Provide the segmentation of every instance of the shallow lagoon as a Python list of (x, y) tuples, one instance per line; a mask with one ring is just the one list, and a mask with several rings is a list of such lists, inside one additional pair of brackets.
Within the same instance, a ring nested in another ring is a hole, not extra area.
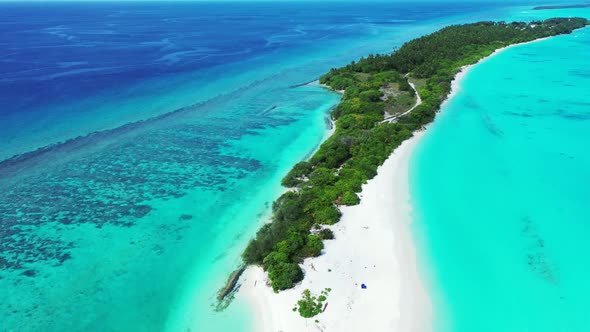
[(411, 167), (411, 190), (416, 212), (415, 233), (424, 255), (427, 273), (437, 314), (435, 331), (584, 331), (590, 329), (590, 320), (584, 312), (590, 293), (587, 277), (590, 272), (588, 238), (590, 234), (588, 203), (590, 174), (587, 144), (590, 131), (590, 76), (587, 71), (590, 63), (586, 55), (590, 50), (590, 28), (568, 35), (507, 49), (472, 68), (461, 83), (457, 95), (448, 102), (417, 148)]

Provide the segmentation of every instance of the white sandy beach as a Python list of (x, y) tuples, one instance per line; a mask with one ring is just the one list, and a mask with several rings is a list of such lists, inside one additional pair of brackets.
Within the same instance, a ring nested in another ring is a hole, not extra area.
[[(309, 331), (426, 331), (431, 321), (431, 303), (420, 280), (416, 265), (416, 255), (409, 228), (411, 221), (411, 207), (409, 203), (408, 166), (412, 150), (423, 133), (419, 132), (414, 138), (404, 142), (380, 168), (376, 177), (363, 186), (360, 206), (342, 207), (343, 215), (341, 221), (332, 227), (336, 240), (325, 241), (325, 254), (316, 258), (306, 259), (303, 266), (306, 275), (304, 281), (293, 289), (276, 294), (265, 284), (266, 276), (260, 267), (251, 267), (244, 273), (238, 297), (244, 297), (255, 310), (256, 331), (290, 332)], [(311, 319), (305, 319), (292, 309), (301, 296), (303, 290), (308, 289), (317, 294), (325, 288), (332, 289), (327, 301), (328, 305), (325, 312)], [(368, 289), (361, 289), (361, 283), (365, 283)]]
[[(379, 332), (384, 331), (407, 332), (422, 332), (431, 330), (433, 312), (431, 301), (418, 274), (416, 251), (410, 228), (412, 220), (408, 178), (409, 162), (414, 148), (425, 132), (416, 132), (413, 138), (402, 143), (378, 170), (378, 175), (364, 186), (361, 195), (361, 203), (357, 206), (341, 208), (343, 215), (340, 222), (331, 227), (335, 235), (335, 240), (326, 241), (323, 256), (304, 260), (305, 279), (294, 288), (276, 294), (266, 284), (267, 276), (260, 267), (248, 267), (241, 279), (241, 286), (237, 297), (249, 302), (255, 313), (256, 331), (264, 332), (343, 331), (356, 331)], [(327, 300), (328, 305), (326, 311), (315, 317), (306, 320), (292, 310), (304, 290), (308, 289), (317, 295), (325, 288), (332, 288)], [(460, 83), (473, 65), (464, 66), (454, 79), (451, 92), (442, 107), (460, 90)], [(496, 50), (492, 56), (510, 47), (522, 44), (517, 44)], [(361, 283), (367, 284), (367, 289), (361, 289)]]

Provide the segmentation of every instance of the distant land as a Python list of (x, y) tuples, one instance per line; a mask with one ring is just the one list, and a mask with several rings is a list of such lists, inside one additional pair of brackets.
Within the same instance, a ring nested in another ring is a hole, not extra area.
[(541, 6), (535, 7), (532, 9), (537, 10), (543, 10), (560, 9), (579, 8), (586, 8), (590, 7), (590, 3), (585, 3), (587, 4), (579, 4), (563, 5), (559, 5)]

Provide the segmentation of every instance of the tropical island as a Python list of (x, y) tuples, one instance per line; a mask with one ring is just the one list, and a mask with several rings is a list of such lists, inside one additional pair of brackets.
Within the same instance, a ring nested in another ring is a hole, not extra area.
[(436, 113), (451, 91), (451, 83), (462, 67), (476, 63), (499, 49), (512, 45), (568, 33), (590, 24), (586, 18), (555, 18), (533, 22), (482, 22), (447, 27), (434, 33), (408, 42), (390, 55), (370, 55), (342, 68), (334, 69), (320, 78), (320, 83), (343, 93), (342, 101), (330, 114), (336, 125), (335, 131), (309, 160), (297, 163), (281, 182), (290, 189), (273, 203), (271, 222), (264, 225), (250, 242), (242, 255), (246, 264), (262, 266), (268, 274), (270, 285), (275, 292), (291, 288), (305, 277), (299, 264), (306, 258), (320, 256), (324, 247), (323, 241), (334, 238), (332, 231), (324, 226), (336, 224), (342, 215), (339, 207), (359, 204), (362, 185), (377, 175), (378, 168), (402, 142), (412, 137), (413, 133), (434, 120)]
[(582, 4), (562, 5), (556, 5), (540, 6), (534, 7), (533, 10), (545, 10), (564, 9), (587, 8), (590, 7), (590, 3), (585, 3), (587, 4)]

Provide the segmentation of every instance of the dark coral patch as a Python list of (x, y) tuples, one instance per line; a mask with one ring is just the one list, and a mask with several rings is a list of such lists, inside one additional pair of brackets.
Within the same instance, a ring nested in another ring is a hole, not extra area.
[(187, 221), (193, 219), (193, 216), (189, 214), (182, 214), (179, 218), (179, 220), (183, 221)]
[(30, 270), (26, 270), (21, 274), (28, 277), (34, 277), (36, 276), (36, 272), (34, 270), (28, 269)]
[[(128, 126), (109, 132), (96, 133), (0, 162), (0, 232), (0, 264), (3, 270), (21, 272), (29, 268), (32, 263), (44, 263), (48, 266), (59, 266), (73, 257), (69, 250), (76, 245), (61, 238), (82, 224), (91, 224), (98, 228), (106, 226), (131, 227), (154, 210), (147, 202), (180, 198), (196, 188), (224, 191), (232, 187), (236, 182), (261, 168), (261, 161), (228, 153), (228, 141), (238, 140), (245, 134), (256, 133), (258, 129), (286, 125), (294, 119), (270, 114), (266, 116), (245, 117), (239, 127), (230, 119), (204, 119), (199, 115), (199, 119), (192, 124), (184, 118), (181, 124), (174, 124), (171, 116)], [(193, 215), (183, 214), (179, 220), (191, 220)], [(68, 156), (67, 162), (62, 162), (59, 156)], [(41, 227), (49, 231), (41, 233), (35, 231)], [(178, 114), (194, 111), (189, 107)], [(12, 181), (17, 174), (20, 181)], [(196, 106), (195, 113), (201, 112)]]

